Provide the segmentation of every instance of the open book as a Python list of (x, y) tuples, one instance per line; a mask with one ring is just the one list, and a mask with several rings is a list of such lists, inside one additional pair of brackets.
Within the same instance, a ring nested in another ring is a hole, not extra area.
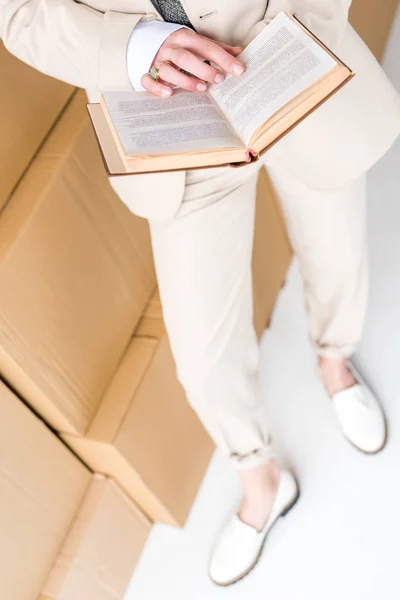
[(211, 84), (206, 92), (190, 92), (177, 88), (171, 97), (161, 98), (146, 92), (107, 92), (102, 95), (100, 104), (89, 104), (88, 109), (108, 173), (112, 175), (153, 172), (221, 166), (241, 166), (256, 159), (350, 79), (354, 74), (297, 20), (287, 13), (280, 13), (244, 50), (238, 57), (247, 67), (241, 78), (227, 75), (223, 84)]

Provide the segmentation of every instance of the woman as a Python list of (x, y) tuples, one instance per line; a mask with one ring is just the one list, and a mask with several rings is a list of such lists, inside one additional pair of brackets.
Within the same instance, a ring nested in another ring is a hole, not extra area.
[[(320, 373), (346, 438), (365, 453), (375, 453), (383, 447), (386, 437), (385, 419), (376, 397), (355, 377), (347, 361), (361, 336), (366, 303), (367, 273), (365, 238), (365, 172), (382, 156), (400, 132), (400, 100), (369, 51), (347, 23), (349, 0), (249, 0), (241, 2), (158, 0), (155, 6), (150, 0), (88, 0), (84, 3), (71, 0), (1, 0), (0, 29), (5, 46), (14, 54), (43, 72), (86, 89), (93, 100), (100, 90), (144, 89), (161, 96), (174, 93), (168, 82), (194, 91), (206, 89), (208, 82), (221, 82), (226, 71), (240, 77), (245, 68), (235, 56), (282, 9), (293, 13), (358, 73), (354, 79), (266, 154), (265, 163), (283, 203), (292, 243), (301, 264), (311, 335), (319, 361)], [(299, 494), (296, 480), (289, 471), (280, 470), (274, 458), (258, 386), (258, 347), (252, 324), (251, 260), (255, 191), (259, 162), (240, 170), (214, 169), (112, 179), (113, 187), (133, 212), (149, 219), (163, 311), (179, 376), (190, 402), (214, 440), (238, 470), (243, 490), (243, 502), (222, 532), (212, 552), (209, 570), (213, 582), (225, 586), (246, 575), (256, 563), (266, 536), (272, 525), (291, 508)]]

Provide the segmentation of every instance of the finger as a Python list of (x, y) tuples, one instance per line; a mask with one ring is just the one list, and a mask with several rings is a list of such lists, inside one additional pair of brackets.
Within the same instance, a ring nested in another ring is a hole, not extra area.
[(141, 84), (144, 89), (149, 92), (155, 95), (165, 97), (171, 96), (173, 92), (171, 88), (167, 85), (159, 81), (153, 79), (150, 74), (147, 73), (141, 77)]
[(236, 56), (242, 52), (243, 51), (243, 47), (239, 46), (230, 46), (221, 42), (216, 42), (217, 44), (223, 48), (230, 54), (234, 56)]
[(187, 35), (185, 45), (188, 50), (193, 50), (198, 54), (209, 60), (220, 67), (225, 71), (232, 74), (232, 75), (239, 76), (243, 73), (245, 69), (244, 65), (233, 56), (219, 44), (200, 35)]
[(186, 28), (183, 28), (178, 30), (173, 33), (174, 39), (174, 45), (186, 47), (187, 41), (194, 37), (201, 38), (207, 42), (212, 42), (219, 45), (224, 49), (230, 54), (235, 55), (239, 54), (243, 51), (243, 47), (239, 46), (232, 46), (219, 41), (210, 40), (209, 38), (200, 35)]
[(243, 48), (241, 47), (236, 47), (238, 48), (227, 49), (228, 52), (234, 56), (237, 56), (243, 52)]
[(178, 86), (189, 91), (198, 91), (202, 92), (206, 91), (207, 87), (206, 83), (202, 81), (195, 77), (191, 77), (181, 72), (176, 68), (174, 66), (166, 63), (160, 65), (159, 70), (160, 77), (165, 81)]
[(224, 75), (216, 68), (204, 62), (204, 59), (197, 56), (185, 48), (177, 47), (170, 47), (165, 49), (164, 55), (167, 55), (169, 60), (180, 68), (192, 74), (199, 79), (211, 83), (221, 83), (224, 79)]

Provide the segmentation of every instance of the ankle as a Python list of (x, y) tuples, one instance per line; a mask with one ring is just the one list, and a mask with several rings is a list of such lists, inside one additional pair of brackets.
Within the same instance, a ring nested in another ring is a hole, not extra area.
[(357, 382), (347, 365), (347, 361), (343, 358), (331, 358), (319, 357), (319, 369), (321, 378), (328, 393), (331, 397), (335, 394), (356, 384)]
[(241, 520), (259, 530), (261, 530), (266, 522), (271, 511), (278, 489), (280, 478), (280, 470), (275, 460), (271, 460), (257, 468), (240, 472), (240, 476), (243, 487), (243, 500), (238, 515)]
[(255, 468), (243, 470), (239, 473), (243, 488), (244, 496), (248, 501), (264, 497), (277, 489), (280, 477), (280, 469), (275, 459), (270, 459), (269, 461)]

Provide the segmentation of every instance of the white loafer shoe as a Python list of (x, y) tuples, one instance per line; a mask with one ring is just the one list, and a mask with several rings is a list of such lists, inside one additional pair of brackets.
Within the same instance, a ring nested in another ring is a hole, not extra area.
[(293, 475), (289, 471), (281, 470), (280, 480), (276, 497), (269, 517), (262, 531), (258, 531), (253, 527), (246, 524), (235, 514), (228, 523), (221, 533), (213, 550), (209, 565), (209, 576), (214, 583), (221, 586), (225, 586), (235, 583), (249, 573), (256, 564), (260, 555), (268, 533), (279, 518), (285, 516), (295, 504), (299, 496), (299, 491), (297, 483)]
[[(377, 399), (369, 388), (364, 382), (360, 382), (360, 377), (357, 373), (354, 373), (355, 378), (359, 381), (358, 383), (342, 391), (335, 394), (332, 399), (337, 416), (344, 435), (351, 444), (361, 451), (368, 454), (374, 454), (382, 450), (386, 443), (387, 433), (387, 429), (385, 417), (382, 409)], [(350, 365), (351, 371), (355, 369)]]

